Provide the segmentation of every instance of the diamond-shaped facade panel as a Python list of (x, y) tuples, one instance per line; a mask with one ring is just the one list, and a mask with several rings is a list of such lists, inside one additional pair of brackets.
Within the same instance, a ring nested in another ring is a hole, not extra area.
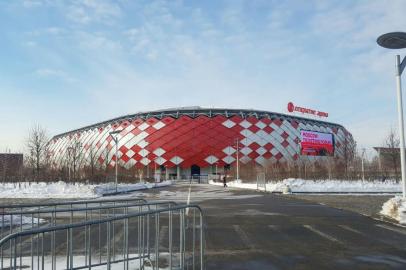
[(182, 163), (183, 159), (181, 157), (177, 156), (173, 157), (169, 160), (176, 165), (180, 165), (178, 164)]
[(245, 128), (246, 129), (248, 129), (251, 125), (252, 127), (252, 124), (246, 120), (242, 121), (239, 125)]
[(240, 152), (244, 154), (245, 155), (247, 155), (253, 151), (251, 148), (247, 147), (242, 147), (244, 148), (240, 149)]
[(236, 123), (228, 119), (226, 121), (222, 123), (225, 127), (230, 128), (234, 127), (236, 124)]
[(143, 131), (147, 129), (150, 125), (145, 122), (143, 123), (139, 126), (138, 125), (138, 129), (142, 130)]
[(229, 146), (225, 148), (224, 147), (223, 151), (225, 154), (230, 155), (231, 155), (235, 152), (237, 152), (235, 151), (237, 150), (232, 147)]
[(160, 165), (163, 165), (166, 161), (167, 160), (161, 157), (157, 157), (159, 158), (154, 159), (154, 162)]
[(141, 149), (139, 152), (139, 155), (143, 157), (146, 157), (149, 153), (149, 151), (145, 149)]
[(140, 162), (141, 163), (144, 165), (148, 165), (151, 161), (147, 158), (145, 158), (145, 157), (141, 159)]
[(262, 129), (266, 127), (267, 126), (264, 122), (260, 121), (255, 124), (259, 129)]
[(230, 164), (234, 162), (236, 159), (234, 157), (230, 156), (225, 156), (227, 157), (223, 158), (223, 160), (226, 164)]
[(158, 130), (165, 126), (166, 125), (162, 122), (160, 121), (156, 123), (153, 125), (153, 129), (154, 127), (157, 131)]
[(206, 156), (205, 160), (207, 163), (212, 164), (216, 163), (218, 160), (218, 158), (212, 155), (211, 155), (207, 157)]
[(152, 152), (157, 156), (162, 156), (166, 151), (161, 148), (158, 148)]

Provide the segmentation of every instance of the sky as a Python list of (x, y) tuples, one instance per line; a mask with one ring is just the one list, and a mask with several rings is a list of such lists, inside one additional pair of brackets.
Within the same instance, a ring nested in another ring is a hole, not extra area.
[(46, 128), (50, 136), (108, 119), (142, 111), (184, 106), (220, 107), (255, 109), (286, 113), (286, 104), (290, 101), (298, 105), (328, 112), (328, 121), (342, 124), (352, 133), (360, 148), (381, 145), (389, 130), (397, 127), (395, 68), (395, 54), (406, 55), (406, 50), (394, 51), (381, 48), (376, 44), (376, 38), (381, 34), (394, 31), (406, 31), (406, 0), (381, 1), (325, 0), (304, 1), (240, 0), (185, 1), (89, 0), (77, 1), (25, 0), (21, 1), (0, 1), (0, 103), (0, 150), (23, 151), (28, 131), (35, 123)]

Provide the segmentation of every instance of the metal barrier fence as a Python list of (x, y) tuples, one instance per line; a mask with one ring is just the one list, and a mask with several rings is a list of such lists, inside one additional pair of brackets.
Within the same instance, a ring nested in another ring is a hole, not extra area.
[(80, 200), (66, 201), (50, 202), (28, 203), (18, 204), (0, 205), (0, 212), (4, 212), (8, 209), (20, 209), (21, 211), (26, 208), (31, 209), (37, 207), (43, 208), (46, 207), (53, 207), (70, 206), (99, 204), (126, 203), (130, 201), (148, 202), (144, 199), (140, 198), (116, 198), (114, 199), (98, 199)]
[(146, 203), (146, 200), (137, 198), (131, 199), (90, 200), (72, 201), (66, 201), (50, 203), (19, 204), (5, 205), (0, 205), (0, 237), (2, 237), (6, 234), (10, 234), (14, 232), (41, 226), (46, 226), (50, 224), (56, 225), (56, 220), (66, 221), (63, 219), (70, 218), (70, 223), (72, 223), (74, 219), (78, 219), (79, 217), (87, 219), (90, 209), (95, 210), (95, 208), (106, 211), (111, 208), (114, 213), (118, 209), (125, 207), (126, 205), (135, 203), (139, 204)]
[(190, 177), (190, 181), (196, 181), (198, 183), (208, 183), (209, 179), (209, 175), (205, 174), (205, 175), (200, 174), (200, 175), (198, 174), (194, 174), (196, 175), (191, 175)]
[(257, 176), (257, 190), (261, 190), (266, 191), (266, 178), (265, 173), (258, 173)]
[[(24, 207), (13, 205), (7, 209), (17, 208), (17, 211), (7, 212), (0, 213), (1, 217), (1, 221), (0, 236), (2, 237), (12, 233), (35, 228), (58, 225), (59, 223), (64, 224), (71, 224), (75, 222), (97, 219), (101, 219), (105, 217), (114, 217), (120, 214), (149, 211), (152, 206), (156, 209), (159, 207), (166, 207), (176, 205), (176, 202), (151, 202), (147, 203), (142, 199), (123, 199), (116, 201), (108, 200), (98, 201), (64, 202), (60, 202), (53, 204), (46, 204), (41, 206), (37, 204), (38, 208), (30, 209), (24, 210)], [(57, 208), (56, 206), (65, 206), (69, 204), (69, 208)], [(87, 231), (85, 231), (85, 245), (87, 245)], [(31, 248), (34, 249), (33, 240), (31, 238)], [(113, 241), (113, 254), (115, 249), (115, 242)], [(4, 254), (0, 249), (0, 257)], [(114, 224), (111, 230), (115, 231)], [(87, 259), (87, 254), (85, 249), (85, 256)], [(99, 226), (99, 231), (102, 229)], [(113, 240), (115, 236), (113, 233)]]
[[(199, 206), (193, 205), (175, 206), (171, 203), (165, 202), (161, 203), (146, 203), (150, 206), (154, 205), (154, 209), (131, 212), (131, 206), (124, 208), (124, 213), (113, 216), (67, 224), (50, 226), (19, 231), (8, 235), (0, 241), (1, 262), (0, 263), (1, 269), (20, 269), (24, 268), (35, 269), (106, 269), (158, 269), (162, 268), (177, 269), (204, 269), (204, 238), (203, 215)], [(168, 207), (157, 208), (165, 204)], [(188, 215), (186, 209), (191, 209)], [(137, 206), (142, 207), (145, 203)]]

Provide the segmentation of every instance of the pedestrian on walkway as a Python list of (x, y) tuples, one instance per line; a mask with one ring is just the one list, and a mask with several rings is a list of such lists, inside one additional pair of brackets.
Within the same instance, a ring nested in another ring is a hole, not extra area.
[(223, 181), (224, 187), (228, 187), (226, 181), (226, 173), (223, 177)]

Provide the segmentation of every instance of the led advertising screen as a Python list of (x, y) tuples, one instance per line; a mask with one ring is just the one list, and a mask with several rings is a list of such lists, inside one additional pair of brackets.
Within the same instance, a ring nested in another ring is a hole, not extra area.
[(334, 137), (332, 133), (327, 133), (317, 132), (313, 131), (301, 130), (301, 144), (300, 142), (301, 150), (301, 155), (321, 156), (334, 155)]

